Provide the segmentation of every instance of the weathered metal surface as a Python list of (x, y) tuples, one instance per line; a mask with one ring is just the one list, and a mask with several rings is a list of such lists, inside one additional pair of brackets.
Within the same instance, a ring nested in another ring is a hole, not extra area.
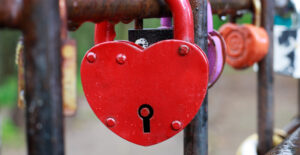
[[(68, 9), (69, 29), (75, 29), (82, 23), (86, 21), (99, 22), (105, 20), (113, 20), (120, 21), (118, 20), (128, 21), (132, 20), (136, 18), (148, 18), (170, 16), (171, 14), (167, 6), (163, 0), (134, 0), (136, 1), (128, 0), (113, 0), (109, 1), (103, 0), (67, 0)], [(210, 0), (213, 7), (213, 12), (219, 14), (230, 13), (234, 13), (238, 10), (244, 9), (248, 9), (252, 7), (251, 0), (238, 0), (240, 1), (232, 0)]]
[(298, 80), (298, 91), (297, 89), (298, 93), (297, 91), (297, 98), (298, 96), (297, 100), (298, 104), (297, 105), (298, 111), (296, 112), (298, 112), (296, 117), (299, 119), (300, 119), (300, 80)]
[(76, 45), (76, 41), (74, 40), (65, 40), (63, 43), (61, 52), (62, 56), (62, 85), (63, 91), (62, 89), (63, 97), (63, 112), (65, 116), (73, 116), (76, 112), (77, 108), (76, 97), (77, 97), (76, 93), (76, 79), (77, 65), (76, 60), (77, 54)]
[(82, 23), (86, 21), (91, 21), (96, 23), (105, 20), (120, 21), (129, 21), (138, 18), (140, 19), (145, 18), (165, 16), (170, 16), (171, 14), (168, 8), (163, 0), (133, 0), (135, 1), (129, 0), (109, 0), (111, 1), (103, 0), (67, 0), (68, 8), (68, 18), (70, 22), (70, 28), (77, 27)]
[(23, 3), (25, 1), (19, 0), (0, 0), (0, 27), (21, 28), (21, 22), (23, 14), (22, 15)]
[(268, 152), (273, 146), (272, 139), (274, 123), (274, 116), (273, 93), (274, 95), (273, 86), (273, 42), (274, 8), (274, 0), (262, 0), (262, 25), (268, 33), (269, 37), (269, 49), (268, 53), (264, 59), (259, 63), (259, 70), (257, 76), (258, 83), (257, 84), (258, 89), (257, 93), (258, 97), (258, 115), (257, 119), (258, 121), (257, 128), (259, 137), (258, 150), (258, 154), (264, 154)]
[(299, 155), (300, 153), (300, 128), (299, 128), (287, 138), (279, 145), (266, 154), (267, 155)]
[(26, 112), (27, 154), (34, 155), (64, 155), (64, 143), (62, 105), (61, 62), (61, 35), (60, 31), (61, 25), (59, 10), (59, 4), (58, 0), (27, 0), (24, 4), (24, 9), (22, 23), (22, 27), (24, 34), (24, 38), (25, 46), (24, 50), (25, 64), (25, 90)]
[[(142, 19), (143, 18), (170, 16), (171, 14), (167, 6), (163, 0), (112, 0), (108, 1), (104, 0), (66, 0), (68, 13), (68, 24), (70, 29), (75, 29), (82, 23), (87, 21), (98, 22), (105, 20), (113, 20), (117, 21), (121, 20), (127, 22), (134, 19), (138, 18)], [(0, 0), (1, 4), (0, 9), (0, 27), (21, 28), (24, 23), (22, 23), (26, 10), (24, 6), (30, 4), (21, 0)], [(251, 8), (251, 0), (211, 0), (213, 8), (213, 12), (218, 14), (229, 13), (233, 13), (237, 11), (235, 10), (247, 9)]]
[(286, 131), (288, 135), (292, 134), (294, 131), (300, 127), (300, 119), (298, 117), (294, 118), (287, 126), (285, 126), (284, 130)]
[(76, 94), (76, 70), (77, 72), (76, 59), (77, 54), (76, 47), (76, 41), (74, 40), (68, 39), (67, 19), (66, 0), (59, 0), (59, 8), (61, 23), (61, 39), (62, 47), (61, 45), (62, 65), (62, 82), (63, 104), (63, 112), (65, 116), (71, 116), (75, 114), (77, 108), (76, 99), (77, 95)]
[(136, 19), (135, 22), (135, 29), (143, 29), (143, 19)]
[[(185, 128), (184, 133), (184, 155), (207, 155), (208, 153), (208, 104), (207, 95), (203, 102), (201, 107), (196, 116), (190, 124)], [(207, 0), (190, 0), (191, 5), (193, 10), (194, 20), (195, 39), (195, 43), (205, 51), (207, 51), (208, 44), (207, 43)]]
[(21, 37), (18, 42), (16, 52), (16, 60), (15, 60), (18, 67), (18, 107), (22, 109), (25, 107), (25, 100), (24, 96), (25, 88), (25, 78), (24, 74), (25, 70), (24, 65), (24, 44), (23, 37)]

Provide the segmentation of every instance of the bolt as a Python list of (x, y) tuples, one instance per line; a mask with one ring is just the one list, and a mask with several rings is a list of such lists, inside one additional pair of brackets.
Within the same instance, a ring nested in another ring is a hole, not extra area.
[(93, 52), (89, 52), (87, 55), (87, 60), (91, 63), (93, 63), (96, 59), (96, 54)]
[(112, 127), (116, 125), (116, 123), (115, 119), (111, 118), (107, 118), (106, 120), (106, 124), (108, 127)]
[(127, 58), (126, 55), (122, 54), (118, 54), (116, 58), (117, 63), (122, 64), (124, 64)]
[(189, 47), (186, 45), (181, 45), (179, 48), (179, 54), (183, 56), (187, 55), (189, 52)]
[(176, 131), (181, 129), (182, 127), (182, 123), (180, 121), (176, 120), (172, 122), (172, 129)]
[(142, 117), (146, 117), (149, 116), (150, 112), (150, 110), (146, 107), (145, 107), (141, 109), (140, 114)]

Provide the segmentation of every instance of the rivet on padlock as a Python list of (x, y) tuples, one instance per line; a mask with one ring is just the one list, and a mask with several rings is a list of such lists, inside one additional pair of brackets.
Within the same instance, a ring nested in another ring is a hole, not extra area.
[(182, 123), (181, 122), (176, 120), (177, 121), (173, 121), (172, 124), (172, 129), (176, 131), (181, 129), (182, 127)]
[[(145, 49), (138, 45), (128, 41), (113, 41), (115, 36), (114, 29), (115, 23), (111, 23), (107, 21), (97, 24), (95, 32), (95, 41), (96, 45), (88, 51), (83, 60), (81, 66), (81, 77), (83, 89), (88, 102), (96, 115), (111, 131), (123, 138), (133, 143), (145, 146), (153, 145), (164, 141), (178, 133), (185, 128), (197, 113), (201, 105), (206, 93), (208, 81), (208, 61), (205, 54), (201, 48), (194, 44), (194, 28), (192, 11), (188, 0), (175, 1), (171, 0), (166, 1), (173, 13), (174, 21), (174, 39), (161, 41), (155, 43)], [(98, 59), (92, 63), (89, 62), (88, 58), (90, 52), (94, 52)]]
[(124, 64), (127, 58), (126, 55), (122, 54), (118, 54), (116, 58), (117, 63), (122, 64)]
[(113, 127), (117, 124), (116, 123), (115, 119), (111, 118), (107, 118), (106, 123), (107, 126), (109, 127)]
[(88, 62), (93, 63), (96, 59), (96, 54), (92, 52), (90, 52), (87, 54), (87, 58)]
[(261, 0), (253, 0), (253, 4), (255, 9), (254, 14), (255, 18), (254, 23), (255, 25), (250, 24), (246, 24), (239, 26), (235, 24), (229, 23), (223, 25), (220, 29), (220, 31), (224, 38), (226, 42), (227, 46), (227, 58), (226, 60), (229, 65), (237, 69), (241, 69), (246, 68), (251, 66), (255, 63), (259, 61), (267, 54), (269, 45), (269, 41), (268, 34), (265, 29), (261, 27)]
[(181, 45), (179, 48), (179, 54), (183, 56), (187, 55), (189, 51), (189, 47), (185, 45)]

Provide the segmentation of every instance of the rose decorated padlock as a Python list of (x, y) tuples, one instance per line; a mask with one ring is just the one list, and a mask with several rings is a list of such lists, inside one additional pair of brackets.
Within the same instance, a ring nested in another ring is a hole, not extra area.
[(254, 20), (255, 25), (250, 24), (238, 25), (231, 23), (224, 24), (220, 29), (220, 33), (224, 38), (226, 42), (227, 48), (227, 53), (226, 62), (231, 66), (236, 69), (243, 69), (251, 66), (255, 63), (261, 60), (267, 54), (269, 46), (269, 41), (268, 34), (265, 29), (261, 27), (261, 4), (260, 0), (253, 0), (253, 4), (255, 9), (255, 22)]
[(82, 61), (81, 68), (81, 77), (83, 89), (88, 102), (90, 106), (99, 119), (113, 132), (123, 138), (133, 143), (140, 145), (147, 146), (156, 144), (166, 140), (183, 130), (195, 116), (201, 105), (206, 93), (208, 81), (208, 61), (204, 52), (198, 46), (194, 44), (194, 31), (193, 16), (190, 5), (188, 0), (166, 0), (173, 14), (174, 22), (174, 39), (166, 40), (157, 42), (145, 49), (138, 45), (128, 41), (113, 41), (115, 34), (106, 32), (112, 32), (114, 25), (108, 22), (101, 23), (97, 27), (102, 27), (102, 31), (96, 32), (97, 44), (88, 51)]

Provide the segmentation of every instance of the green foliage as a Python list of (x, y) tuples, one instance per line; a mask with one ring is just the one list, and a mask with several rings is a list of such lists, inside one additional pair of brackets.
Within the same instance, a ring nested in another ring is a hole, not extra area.
[(23, 142), (21, 140), (20, 142), (20, 137), (24, 136), (18, 127), (14, 124), (12, 120), (8, 119), (4, 119), (6, 120), (3, 120), (1, 128), (2, 133), (1, 134), (3, 143), (9, 145), (17, 146), (21, 146)]
[[(228, 14), (225, 18), (227, 19), (225, 20), (224, 21), (220, 19), (219, 15), (213, 15), (214, 27), (215, 30), (217, 30), (224, 24), (228, 22), (229, 16)], [(251, 13), (247, 13), (245, 14), (240, 18), (237, 19), (237, 23), (240, 24), (247, 23), (251, 23), (252, 21), (252, 15)]]
[(12, 77), (6, 78), (5, 82), (3, 82), (0, 86), (0, 106), (7, 106), (11, 107), (15, 105), (17, 100), (18, 87), (17, 84), (17, 78), (14, 76), (10, 76)]
[(19, 31), (5, 29), (0, 31), (0, 74), (0, 84), (7, 78), (13, 75), (17, 75), (16, 74), (15, 55), (16, 47), (18, 39), (19, 39), (20, 33)]
[(85, 54), (94, 44), (94, 24), (92, 23), (84, 23), (77, 31), (73, 32), (71, 32), (71, 37), (75, 39), (77, 43), (77, 91), (80, 95), (81, 94), (83, 93), (80, 76), (80, 67), (81, 61)]

